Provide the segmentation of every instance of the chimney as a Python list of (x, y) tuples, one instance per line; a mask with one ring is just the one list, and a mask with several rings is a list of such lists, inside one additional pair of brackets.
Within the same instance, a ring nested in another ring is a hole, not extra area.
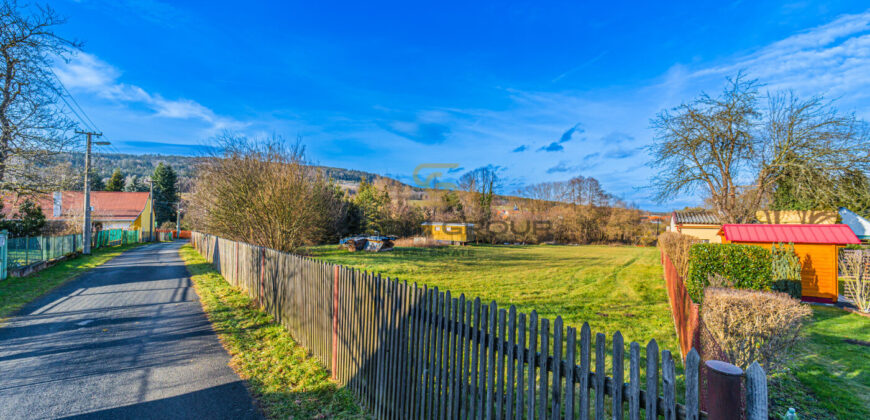
[(62, 192), (58, 191), (53, 193), (53, 217), (57, 218), (61, 217), (62, 211)]

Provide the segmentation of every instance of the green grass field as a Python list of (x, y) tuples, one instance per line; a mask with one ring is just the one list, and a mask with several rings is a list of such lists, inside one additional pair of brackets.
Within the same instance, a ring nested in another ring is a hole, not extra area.
[[(331, 245), (314, 247), (307, 250), (314, 258), (380, 273), (387, 276), (449, 290), (453, 293), (495, 301), (502, 305), (516, 305), (520, 311), (537, 310), (540, 315), (552, 319), (559, 314), (567, 324), (579, 328), (583, 322), (589, 322), (593, 332), (603, 332), (609, 336), (619, 329), (627, 342), (634, 341), (644, 344), (655, 337), (662, 349), (668, 349), (679, 358), (679, 348), (670, 312), (657, 249), (620, 246), (476, 246), (441, 248), (400, 248), (386, 253), (348, 252)], [(814, 307), (813, 321), (806, 325), (788, 370), (770, 376), (771, 414), (781, 415), (793, 406), (803, 418), (870, 418), (870, 346), (870, 319), (835, 308)], [(859, 340), (865, 344), (849, 343), (846, 339)]]
[(348, 252), (331, 245), (306, 249), (314, 257), (331, 262), (377, 272), (383, 275), (449, 290), (455, 296), (464, 293), (467, 298), (479, 297), (486, 302), (494, 299), (500, 306), (516, 305), (519, 311), (536, 310), (540, 316), (553, 320), (558, 314), (567, 325), (579, 328), (587, 321), (593, 333), (600, 332), (610, 336), (620, 330), (627, 344), (635, 340), (643, 346), (651, 339), (656, 339), (661, 349), (668, 349), (679, 358), (679, 348), (670, 312), (657, 249), (625, 246), (476, 246), (437, 248), (400, 248), (384, 253)]

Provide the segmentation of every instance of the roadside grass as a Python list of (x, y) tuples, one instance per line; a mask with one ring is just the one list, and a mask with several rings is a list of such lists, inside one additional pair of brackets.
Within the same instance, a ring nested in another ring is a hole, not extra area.
[(232, 357), (231, 366), (248, 384), (253, 396), (264, 413), (269, 418), (366, 418), (363, 410), (355, 403), (352, 393), (330, 381), (329, 373), (321, 366), (320, 362), (294, 341), (290, 334), (269, 315), (257, 309), (252, 300), (240, 291), (234, 288), (201, 256), (188, 244), (179, 249), (181, 256), (185, 261), (201, 303), (221, 341)]
[(123, 246), (94, 249), (91, 255), (79, 257), (60, 262), (39, 272), (23, 277), (9, 277), (5, 280), (0, 280), (0, 322), (28, 303), (89, 270), (105, 263), (129, 249), (142, 245), (143, 244), (131, 244)]
[[(772, 414), (784, 414), (789, 407), (794, 407), (801, 418), (829, 418), (844, 419), (870, 418), (870, 340), (870, 318), (865, 317), (836, 308), (813, 306), (813, 319), (804, 328), (802, 335), (804, 339), (797, 347), (794, 359), (790, 362), (788, 371), (773, 375), (770, 379)], [(846, 339), (857, 340), (864, 343), (847, 342)]]
[(536, 245), (532, 246), (472, 246), (437, 248), (397, 248), (393, 251), (378, 253), (344, 251), (333, 244), (306, 248), (306, 252), (317, 259), (379, 273), (386, 276), (450, 291), (456, 298), (462, 293), (470, 299), (478, 297), (486, 304), (493, 300), (503, 307), (515, 305), (518, 311), (529, 312), (536, 310), (539, 316), (553, 320), (560, 315), (565, 325), (579, 328), (587, 321), (593, 333), (605, 333), (610, 343), (613, 333), (621, 331), (626, 345), (635, 340), (643, 346), (655, 338), (661, 350), (668, 349), (679, 359), (679, 348), (661, 270), (658, 249), (649, 247)]

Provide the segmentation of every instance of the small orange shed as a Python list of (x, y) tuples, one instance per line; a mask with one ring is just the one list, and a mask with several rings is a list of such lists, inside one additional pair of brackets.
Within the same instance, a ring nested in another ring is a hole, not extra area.
[(800, 258), (802, 266), (802, 291), (803, 299), (809, 301), (836, 302), (838, 298), (838, 262), (839, 248), (845, 245), (861, 243), (848, 226), (841, 224), (818, 225), (796, 224), (787, 225), (779, 224), (768, 225), (764, 224), (724, 224), (719, 232), (723, 243), (730, 243), (755, 245), (770, 249), (774, 243), (793, 243), (796, 253)]

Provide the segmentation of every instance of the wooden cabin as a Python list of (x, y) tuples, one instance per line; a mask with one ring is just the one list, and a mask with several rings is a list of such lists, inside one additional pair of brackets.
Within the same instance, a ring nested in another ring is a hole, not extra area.
[(473, 224), (467, 223), (426, 222), (421, 224), (426, 236), (436, 240), (449, 242), (452, 244), (463, 244), (474, 240)]
[(799, 224), (774, 224), (770, 225), (760, 224), (726, 224), (718, 231), (723, 243), (755, 245), (770, 249), (776, 243), (793, 243), (796, 254), (800, 257), (802, 268), (802, 293), (804, 301), (827, 302), (836, 302), (839, 294), (838, 281), (838, 263), (839, 249), (848, 244), (858, 244), (859, 240), (847, 225), (839, 224), (815, 225)]

